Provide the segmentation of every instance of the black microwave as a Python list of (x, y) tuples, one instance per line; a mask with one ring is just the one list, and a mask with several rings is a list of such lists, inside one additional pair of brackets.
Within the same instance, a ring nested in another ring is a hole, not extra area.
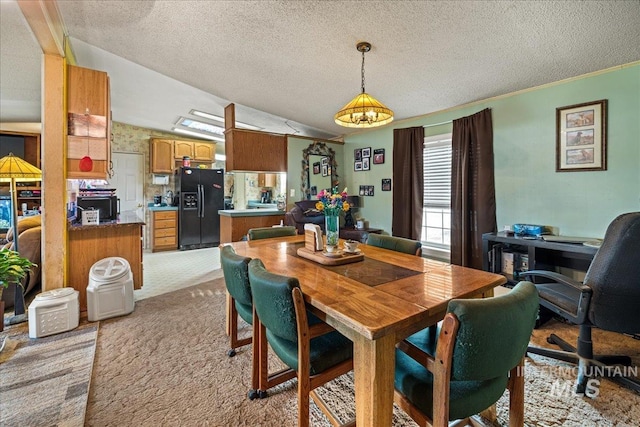
[[(79, 196), (77, 199), (77, 206), (79, 211), (85, 210), (99, 210), (99, 221), (102, 222), (117, 220), (119, 212), (119, 199), (115, 196)], [(77, 216), (81, 218), (81, 213), (78, 211)]]

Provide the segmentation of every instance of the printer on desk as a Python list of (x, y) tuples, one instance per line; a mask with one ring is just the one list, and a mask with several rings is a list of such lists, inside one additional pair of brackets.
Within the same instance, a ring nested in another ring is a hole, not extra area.
[(541, 235), (550, 233), (548, 227), (542, 225), (522, 224), (513, 224), (513, 231), (516, 236), (521, 236), (540, 237)]

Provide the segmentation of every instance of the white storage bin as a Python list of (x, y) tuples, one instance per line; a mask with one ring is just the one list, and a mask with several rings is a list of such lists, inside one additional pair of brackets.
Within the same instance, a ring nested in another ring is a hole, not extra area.
[(111, 257), (100, 260), (91, 267), (89, 277), (89, 283), (87, 289), (87, 299), (88, 321), (94, 321), (101, 320), (131, 313), (134, 308), (133, 283), (133, 276), (128, 261), (123, 258), (117, 257)]
[(79, 292), (74, 289), (69, 287), (65, 287), (44, 292), (38, 294), (28, 308), (29, 330), (29, 338), (39, 338), (71, 330), (77, 327), (79, 323)]

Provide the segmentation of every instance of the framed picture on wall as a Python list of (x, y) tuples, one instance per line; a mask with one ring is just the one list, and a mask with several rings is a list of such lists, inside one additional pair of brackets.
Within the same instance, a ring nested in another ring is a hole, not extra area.
[(322, 174), (323, 178), (324, 176), (328, 176), (328, 166), (327, 164), (323, 164), (322, 167)]
[(315, 162), (314, 164), (313, 162), (313, 174), (319, 174), (320, 172), (320, 164), (319, 162)]
[(607, 99), (557, 108), (556, 113), (556, 172), (575, 171), (603, 171), (607, 169), (606, 149), (607, 125)]
[(374, 149), (373, 152), (373, 164), (383, 164), (384, 162), (385, 149)]
[(382, 179), (382, 183), (381, 187), (382, 191), (391, 191), (391, 179)]
[(363, 157), (362, 162), (362, 170), (369, 170), (370, 168), (370, 158), (368, 157)]
[(354, 152), (354, 161), (360, 161), (362, 158), (362, 149), (355, 149)]
[(371, 148), (369, 147), (367, 148), (362, 148), (362, 156), (363, 160), (365, 158), (371, 157)]
[(327, 165), (328, 163), (328, 159), (329, 161), (328, 157), (322, 157), (322, 160), (321, 158), (322, 165)]
[(354, 170), (357, 171), (361, 171), (363, 170), (363, 166), (362, 161), (358, 161), (354, 162)]

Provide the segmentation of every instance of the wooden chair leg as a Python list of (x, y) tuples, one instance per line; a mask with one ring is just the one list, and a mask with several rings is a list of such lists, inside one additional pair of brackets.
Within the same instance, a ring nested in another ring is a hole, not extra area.
[(508, 384), (509, 392), (509, 427), (520, 427), (524, 426), (524, 357), (516, 367), (511, 370)]
[(493, 423), (497, 422), (497, 409), (495, 404), (494, 404), (480, 413), (479, 415), (483, 418)]
[(235, 306), (233, 297), (226, 291), (226, 333), (230, 338), (233, 329), (231, 324), (234, 318), (233, 313)]
[(258, 320), (254, 310), (253, 315), (252, 355), (252, 364), (251, 387), (248, 398), (252, 400), (258, 396), (257, 394), (260, 387), (260, 378), (261, 374), (260, 367), (261, 356), (260, 351), (260, 327), (262, 326)]

